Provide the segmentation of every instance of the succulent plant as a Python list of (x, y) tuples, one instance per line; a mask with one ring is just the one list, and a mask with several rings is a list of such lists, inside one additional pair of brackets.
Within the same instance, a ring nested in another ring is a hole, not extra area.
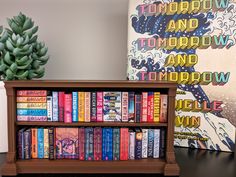
[(47, 62), (49, 58), (47, 54), (48, 49), (43, 42), (39, 42), (37, 38), (36, 32), (38, 31), (38, 26), (34, 26), (34, 23), (31, 18), (28, 17), (21, 13), (19, 15), (7, 20), (10, 28), (3, 29), (0, 25), (0, 78), (7, 80), (23, 80), (43, 77), (45, 72), (45, 68), (43, 67)]

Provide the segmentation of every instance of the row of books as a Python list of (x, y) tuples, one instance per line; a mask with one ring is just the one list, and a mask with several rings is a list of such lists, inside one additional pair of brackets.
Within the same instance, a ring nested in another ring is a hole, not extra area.
[(130, 160), (148, 158), (163, 158), (165, 154), (166, 129), (139, 129), (117, 128), (85, 127), (87, 128), (42, 128), (20, 129), (18, 132), (18, 159), (30, 159), (34, 158), (45, 159), (68, 159), (91, 160)]
[(17, 90), (17, 121), (56, 121), (68, 123), (77, 122), (101, 122), (105, 121), (140, 122), (167, 122), (167, 104), (168, 99), (167, 95), (163, 95), (158, 92), (93, 92), (62, 92), (42, 90)]

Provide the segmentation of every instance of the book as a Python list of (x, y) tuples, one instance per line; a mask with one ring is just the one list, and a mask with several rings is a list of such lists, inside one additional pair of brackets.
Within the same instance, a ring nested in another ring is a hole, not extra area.
[(31, 133), (32, 139), (31, 137), (32, 141), (31, 147), (32, 149), (31, 148), (32, 155), (31, 153), (32, 158), (38, 158), (38, 153), (37, 155), (38, 149), (38, 141), (37, 128), (33, 128), (31, 129)]
[(113, 143), (112, 144), (113, 138), (113, 133), (112, 128), (103, 128), (102, 131), (103, 132), (102, 137), (102, 160), (106, 161), (114, 159), (113, 158), (113, 147), (112, 149)]
[(56, 122), (59, 121), (59, 114), (58, 99), (58, 92), (54, 91), (52, 93), (52, 120)]
[(164, 158), (165, 156), (166, 141), (166, 130), (165, 129), (161, 129), (160, 132), (160, 151), (159, 155), (160, 153), (160, 158)]
[(141, 122), (141, 114), (142, 104), (141, 103), (142, 99), (142, 95), (138, 94), (136, 94), (135, 97), (135, 122)]
[(94, 130), (94, 160), (102, 160), (102, 128), (100, 127), (95, 127)]
[(91, 110), (91, 106), (90, 108), (91, 104), (90, 106), (91, 102), (91, 93), (89, 92), (85, 92), (85, 122), (90, 122), (90, 118), (91, 112), (90, 113)]
[(135, 134), (136, 132), (135, 137), (135, 159), (142, 159), (142, 131), (139, 129), (135, 129)]
[(64, 122), (67, 123), (72, 123), (72, 94), (70, 93), (65, 93), (64, 96)]
[(46, 116), (17, 116), (17, 121), (38, 121), (41, 122), (39, 121), (43, 122), (48, 121), (48, 117)]
[(17, 109), (47, 109), (47, 103), (17, 103)]
[(86, 127), (85, 130), (85, 160), (94, 160), (94, 146), (93, 148), (94, 140), (94, 135), (93, 128), (89, 127)]
[(142, 158), (147, 158), (148, 148), (148, 129), (142, 129)]
[(102, 122), (103, 120), (103, 92), (97, 92), (97, 122)]
[(148, 100), (148, 92), (142, 92), (142, 112), (141, 110), (142, 114), (141, 122), (147, 122), (147, 114), (148, 110), (147, 112)]
[(160, 92), (154, 92), (154, 122), (160, 122)]
[(133, 92), (129, 92), (128, 95), (128, 122), (135, 122), (135, 106), (134, 103), (135, 105), (134, 101), (135, 103), (134, 97), (135, 93)]
[(120, 160), (128, 160), (129, 154), (128, 156), (129, 152), (129, 132), (128, 128), (121, 128), (120, 131)]
[(96, 92), (91, 92), (91, 122), (96, 122), (97, 120), (97, 96)]
[(34, 103), (46, 103), (47, 101), (47, 97), (16, 97), (17, 104), (18, 103), (29, 103), (27, 102)]
[(17, 96), (20, 97), (46, 97), (47, 95), (47, 91), (45, 90), (17, 90)]
[(30, 129), (26, 129), (23, 133), (24, 147), (23, 145), (24, 151), (24, 159), (31, 159), (31, 131)]
[(147, 121), (150, 122), (154, 122), (153, 111), (154, 113), (154, 107), (153, 109), (154, 102), (153, 97), (154, 99), (154, 92), (148, 92), (148, 103), (147, 114), (148, 112), (147, 117), (148, 118)]
[(17, 109), (17, 116), (47, 116), (47, 110), (45, 109)]
[(64, 122), (64, 108), (65, 100), (64, 102), (65, 97), (65, 93), (61, 91), (58, 93), (58, 102), (59, 116), (59, 122)]
[(78, 117), (79, 122), (84, 122), (85, 120), (85, 92), (78, 92), (78, 105), (79, 103), (78, 107), (79, 105), (78, 110), (78, 111), (79, 119)]
[(159, 154), (160, 150), (160, 129), (154, 129), (154, 136), (153, 151), (153, 158), (159, 158), (160, 154), (159, 156), (160, 152)]
[(38, 138), (38, 157), (39, 159), (43, 159), (44, 157), (44, 129), (42, 128), (38, 128), (37, 134), (38, 132), (37, 136), (38, 134), (37, 140)]
[(48, 134), (49, 138), (49, 159), (52, 160), (55, 158), (55, 152), (54, 139), (55, 141), (54, 134), (55, 136), (54, 131), (54, 127), (53, 129), (52, 127), (48, 129), (48, 132), (49, 136)]
[(78, 92), (72, 92), (72, 122), (78, 122)]
[(122, 122), (128, 122), (128, 92), (122, 92)]
[(160, 122), (164, 122), (163, 123), (167, 122), (167, 113), (168, 99), (168, 95), (161, 94), (160, 97)]
[(44, 131), (44, 158), (47, 159), (49, 158), (49, 133), (47, 128), (45, 128)]
[(133, 131), (129, 132), (129, 158), (130, 160), (134, 160), (135, 158), (135, 133), (136, 132)]
[(113, 160), (119, 160), (120, 158), (120, 129), (118, 128), (113, 128)]
[(104, 92), (103, 99), (103, 120), (106, 121), (121, 121), (121, 92)]
[(52, 101), (52, 96), (47, 96), (47, 119), (48, 121), (52, 121), (53, 120), (52, 115), (53, 117), (52, 112), (53, 112), (52, 107), (53, 106), (52, 103), (53, 99)]
[(79, 160), (85, 160), (85, 129), (84, 128), (80, 128), (78, 129), (79, 143)]
[(154, 141), (154, 129), (148, 129), (148, 152), (147, 156), (152, 158), (153, 157), (153, 153)]
[(24, 130), (26, 129), (22, 128), (24, 129), (20, 129), (18, 132), (17, 137), (17, 146), (18, 152), (17, 150), (18, 154), (18, 159), (24, 159)]

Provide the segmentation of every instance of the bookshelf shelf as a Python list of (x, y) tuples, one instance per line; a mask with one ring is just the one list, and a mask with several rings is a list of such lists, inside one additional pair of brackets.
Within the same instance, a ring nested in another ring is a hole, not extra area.
[(87, 123), (82, 122), (76, 123), (72, 123), (54, 122), (16, 122), (16, 125), (21, 126), (39, 126), (52, 127), (50, 126), (57, 127), (167, 127), (167, 123), (133, 123), (115, 122), (105, 122)]
[[(177, 83), (168, 82), (146, 81), (66, 81), (54, 80), (42, 81), (36, 80), (38, 81), (6, 81), (5, 85), (7, 96), (8, 118), (8, 151), (6, 161), (1, 170), (3, 176), (15, 176), (19, 174), (30, 173), (63, 173), (104, 174), (134, 173), (147, 174), (161, 173), (167, 176), (175, 176), (179, 175), (179, 168), (176, 162), (173, 144), (174, 136), (175, 99), (177, 86)], [(166, 129), (167, 136), (166, 137), (165, 159), (148, 159), (121, 161), (84, 161), (64, 159), (60, 160), (35, 159), (27, 160), (19, 160), (16, 156), (17, 150), (16, 137), (18, 128), (31, 127), (135, 127), (145, 127), (149, 128), (154, 127), (161, 127)], [(54, 90), (58, 91), (62, 90), (103, 91), (109, 90), (114, 91), (129, 91), (131, 90), (139, 92), (146, 91), (160, 91), (168, 95), (168, 108), (167, 123), (135, 123), (113, 122), (91, 122), (87, 123), (81, 122), (75, 123), (53, 122), (16, 122), (16, 91), (19, 89), (29, 89), (27, 90), (39, 89)]]

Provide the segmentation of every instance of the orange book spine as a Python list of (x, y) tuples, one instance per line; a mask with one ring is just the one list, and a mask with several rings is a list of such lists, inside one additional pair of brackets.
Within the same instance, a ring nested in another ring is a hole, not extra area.
[(31, 145), (32, 151), (31, 149), (32, 153), (32, 158), (38, 158), (38, 154), (37, 156), (38, 152), (37, 154), (38, 150), (37, 143), (38, 142), (37, 137), (37, 128), (33, 128), (31, 129), (32, 133), (31, 132), (32, 140), (32, 147)]

